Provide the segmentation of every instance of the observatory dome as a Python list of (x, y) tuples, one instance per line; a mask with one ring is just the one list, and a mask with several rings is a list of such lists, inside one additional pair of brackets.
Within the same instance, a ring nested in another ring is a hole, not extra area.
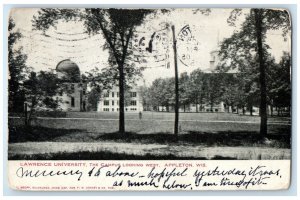
[(57, 64), (56, 69), (58, 77), (58, 78), (65, 79), (65, 81), (72, 82), (80, 82), (80, 71), (78, 65), (69, 59), (67, 59), (62, 61)]

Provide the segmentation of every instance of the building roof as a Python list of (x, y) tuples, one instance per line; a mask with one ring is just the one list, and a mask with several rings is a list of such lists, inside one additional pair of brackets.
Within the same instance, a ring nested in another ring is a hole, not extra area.
[(69, 82), (80, 82), (80, 71), (78, 65), (74, 62), (69, 59), (67, 59), (59, 62), (56, 67), (56, 70), (59, 77), (60, 78), (64, 79)]

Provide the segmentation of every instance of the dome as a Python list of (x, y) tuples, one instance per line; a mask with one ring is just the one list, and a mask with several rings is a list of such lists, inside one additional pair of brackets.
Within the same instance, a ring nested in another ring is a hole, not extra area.
[(58, 63), (56, 67), (56, 70), (59, 78), (66, 79), (66, 81), (75, 82), (80, 82), (80, 71), (78, 65), (69, 59), (67, 59)]

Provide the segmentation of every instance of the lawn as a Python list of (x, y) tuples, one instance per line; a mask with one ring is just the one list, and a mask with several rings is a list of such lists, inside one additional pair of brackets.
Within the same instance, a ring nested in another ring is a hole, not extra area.
[[(259, 117), (255, 116), (245, 116), (229, 113), (180, 113), (180, 120), (179, 125), (180, 133), (184, 134), (192, 131), (201, 132), (208, 132), (212, 133), (228, 131), (241, 132), (246, 131), (255, 132), (259, 132)], [(101, 113), (69, 112), (67, 114), (67, 118), (41, 118), (33, 120), (33, 125), (43, 127), (69, 130), (70, 129), (76, 129), (91, 133), (113, 133), (118, 131), (118, 113)], [(143, 112), (143, 118), (140, 120), (137, 113), (127, 113), (125, 120), (126, 131), (140, 134), (163, 133), (172, 133), (174, 125), (174, 113), (158, 112)], [(287, 127), (290, 127), (289, 123), (290, 119), (288, 118), (276, 118), (269, 118), (268, 132), (272, 134), (281, 133), (281, 130), (287, 130)], [(18, 126), (24, 123), (22, 119), (13, 118), (9, 120), (9, 124), (13, 126)]]
[[(127, 129), (134, 128), (140, 131), (128, 131), (127, 134), (117, 132), (117, 128), (117, 124), (114, 124), (116, 127), (110, 128), (113, 122), (105, 121), (96, 123), (92, 121), (66, 120), (61, 121), (56, 119), (42, 126), (36, 126), (26, 127), (22, 125), (12, 125), (10, 122), (9, 131), (9, 142), (14, 143), (31, 141), (32, 142), (95, 142), (108, 141), (132, 143), (155, 144), (162, 144), (183, 143), (187, 145), (199, 145), (208, 147), (217, 146), (245, 146), (250, 147), (255, 146), (285, 148), (290, 148), (290, 126), (286, 125), (268, 125), (268, 139), (274, 141), (264, 145), (260, 141), (259, 128), (258, 124), (221, 123), (189, 122), (185, 122), (182, 127), (186, 128), (179, 133), (178, 141), (174, 141), (174, 136), (172, 132), (172, 123), (165, 123), (159, 126), (159, 120), (154, 128), (151, 121), (128, 121)], [(152, 130), (158, 130), (154, 132), (146, 133), (145, 129)]]
[[(205, 113), (207, 112), (199, 113), (193, 113), (195, 112), (185, 113), (181, 112), (179, 115), (180, 120), (215, 120), (238, 121), (250, 121), (257, 122), (261, 121), (259, 116), (254, 116), (244, 115), (233, 113)], [(66, 114), (66, 118), (84, 118), (105, 119), (118, 119), (120, 113), (116, 112), (69, 112), (67, 113)], [(174, 113), (170, 112), (156, 112), (144, 111), (142, 114), (142, 118), (148, 120), (174, 120)], [(275, 116), (273, 117), (269, 117), (269, 121), (290, 121), (290, 118), (286, 117), (279, 117)], [(139, 117), (138, 113), (125, 113), (125, 119), (139, 119)]]
[[(259, 135), (259, 117), (255, 116), (240, 116), (235, 114), (221, 113), (181, 113), (180, 130), (178, 141), (174, 140), (173, 129), (174, 124), (172, 113), (143, 113), (143, 119), (139, 120), (137, 114), (127, 114), (126, 119), (126, 128), (127, 134), (122, 133), (118, 133), (118, 121), (116, 113), (96, 113), (97, 116), (92, 117), (93, 113), (84, 113), (82, 118), (73, 116), (71, 119), (68, 113), (67, 118), (43, 118), (35, 119), (31, 127), (24, 127), (22, 119), (16, 118), (9, 118), (9, 142), (15, 151), (12, 155), (12, 150), (9, 150), (10, 159), (61, 159), (63, 155), (69, 155), (68, 158), (77, 159), (117, 159), (121, 158), (128, 159), (208, 159), (255, 159), (259, 159), (263, 158), (272, 159), (281, 159), (289, 157), (290, 142), (291, 134), (291, 126), (288, 118), (273, 118), (269, 120), (268, 129), (268, 136), (266, 140), (262, 141)], [(28, 150), (29, 154), (25, 154), (19, 149), (18, 145)], [(35, 149), (41, 153), (36, 154), (32, 154), (30, 149)], [(67, 146), (68, 145), (76, 152), (71, 152)], [(125, 151), (123, 147), (129, 145), (128, 149)], [(76, 115), (80, 113), (70, 113), (70, 115)], [(67, 145), (63, 149), (61, 145)], [(160, 148), (156, 148), (157, 144)], [(91, 154), (87, 153), (91, 150)]]

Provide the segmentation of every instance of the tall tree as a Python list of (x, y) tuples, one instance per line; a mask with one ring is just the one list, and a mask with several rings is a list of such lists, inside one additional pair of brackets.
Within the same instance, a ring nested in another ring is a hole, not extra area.
[(179, 87), (179, 99), (180, 105), (184, 106), (183, 107), (184, 112), (186, 112), (186, 106), (190, 104), (189, 91), (189, 79), (190, 79), (187, 73), (188, 72), (183, 72), (185, 73), (181, 73), (179, 79), (180, 84)]
[(151, 111), (153, 110), (151, 94), (150, 88), (144, 85), (145, 86), (140, 86), (138, 90), (141, 97), (142, 98), (142, 102), (144, 111)]
[(222, 81), (223, 77), (222, 74), (213, 72), (214, 73), (207, 73), (203, 76), (203, 80), (204, 94), (205, 98), (208, 103), (210, 107), (210, 112), (214, 112), (213, 108), (216, 103), (219, 103), (221, 97), (223, 92), (222, 89)]
[(280, 115), (280, 111), (285, 108), (289, 108), (289, 112), (290, 111), (291, 101), (291, 78), (290, 80), (291, 59), (290, 54), (286, 52), (285, 51), (279, 63), (275, 63), (274, 59), (270, 60), (268, 64), (267, 73), (268, 71), (267, 81), (268, 101), (271, 106), (271, 114), (273, 114), (273, 107), (277, 107), (278, 115)]
[[(286, 10), (264, 9), (251, 9), (242, 26), (240, 31), (234, 34), (223, 42), (220, 53), (223, 60), (229, 61), (231, 67), (238, 67), (243, 72), (246, 70), (247, 66), (253, 66), (253, 72), (257, 72), (257, 76), (260, 92), (260, 118), (261, 116), (260, 130), (261, 136), (264, 137), (267, 135), (267, 101), (266, 68), (266, 57), (268, 46), (265, 41), (267, 36), (267, 31), (281, 29), (285, 37), (290, 29), (290, 20), (288, 12)], [(241, 9), (236, 9), (232, 11), (231, 15), (228, 19), (229, 25), (235, 25), (235, 21), (242, 11)], [(248, 64), (253, 63), (253, 65)]]
[(9, 78), (9, 85), (8, 83), (9, 91), (9, 112), (22, 112), (23, 110), (23, 106), (25, 98), (24, 96), (24, 92), (22, 88), (22, 83), (26, 77), (27, 71), (26, 61), (27, 57), (26, 55), (22, 53), (22, 48), (16, 48), (15, 46), (18, 40), (22, 37), (21, 33), (17, 32), (14, 31), (15, 24), (12, 18), (10, 18), (9, 21), (8, 32), (9, 30), (8, 43), (8, 56)]
[(174, 89), (174, 85), (175, 79), (173, 78), (169, 78), (161, 79), (163, 78), (159, 78), (155, 80), (154, 80), (150, 88), (149, 88), (151, 99), (152, 105), (157, 109), (161, 106), (166, 107), (166, 111), (169, 112), (170, 110), (170, 106), (173, 106), (175, 103)]
[(44, 71), (40, 71), (38, 74), (35, 72), (31, 72), (28, 78), (24, 82), (24, 89), (25, 93), (26, 101), (29, 105), (29, 107), (30, 111), (27, 119), (25, 119), (29, 125), (35, 111), (39, 110), (40, 109), (52, 109), (54, 110), (58, 108), (59, 104), (58, 104), (60, 100), (58, 98), (54, 100), (54, 96), (58, 93), (58, 89), (60, 88), (60, 81), (57, 77), (52, 71), (48, 72)]
[[(197, 70), (192, 71), (190, 75), (189, 87), (188, 91), (188, 95), (191, 103), (194, 103), (196, 106), (196, 112), (202, 111), (202, 107), (203, 107), (205, 92), (204, 81), (203, 77), (206, 75), (199, 69), (195, 69)], [(199, 109), (198, 107), (199, 104)]]
[(149, 9), (111, 9), (87, 8), (84, 12), (74, 9), (43, 9), (39, 11), (38, 17), (34, 17), (34, 25), (37, 29), (44, 30), (48, 29), (51, 26), (56, 26), (58, 19), (67, 19), (65, 20), (77, 19), (84, 20), (85, 27), (89, 33), (94, 34), (102, 33), (106, 41), (111, 57), (116, 64), (118, 72), (119, 100), (119, 133), (125, 133), (125, 115), (124, 111), (125, 103), (124, 105), (125, 95), (125, 69), (124, 71), (127, 56), (130, 54), (129, 49), (129, 45), (136, 27), (141, 25), (146, 15), (153, 11)]
[(101, 96), (101, 91), (99, 87), (95, 87), (91, 89), (87, 94), (87, 100), (88, 104), (87, 107), (88, 111), (97, 111), (98, 101), (100, 100)]

